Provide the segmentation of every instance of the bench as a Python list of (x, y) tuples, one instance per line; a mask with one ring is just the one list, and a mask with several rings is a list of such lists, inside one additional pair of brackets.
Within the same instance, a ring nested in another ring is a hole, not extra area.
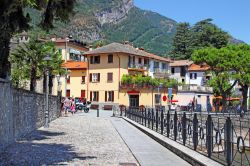
[(91, 104), (90, 108), (93, 109), (98, 109), (99, 107), (99, 105), (97, 104)]
[(112, 110), (113, 106), (114, 105), (104, 105), (103, 108), (103, 110)]

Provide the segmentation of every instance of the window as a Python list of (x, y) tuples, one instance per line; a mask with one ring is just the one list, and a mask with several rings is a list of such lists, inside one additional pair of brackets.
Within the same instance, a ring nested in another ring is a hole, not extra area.
[(110, 101), (108, 102), (113, 102), (114, 100), (114, 91), (105, 91), (105, 102)]
[(81, 98), (85, 98), (85, 90), (81, 90)]
[(175, 72), (175, 68), (173, 66), (171, 69), (171, 73), (174, 74)]
[(70, 97), (70, 90), (66, 90), (66, 97)]
[(90, 64), (100, 64), (100, 56), (91, 56), (90, 59)]
[(159, 68), (159, 62), (154, 62), (154, 68)]
[(100, 73), (91, 73), (90, 76), (90, 82), (100, 82)]
[(144, 59), (144, 65), (148, 65), (148, 61), (149, 63), (148, 59)]
[(108, 56), (108, 63), (113, 63), (113, 55), (111, 54), (109, 55)]
[(160, 94), (155, 94), (155, 104), (160, 104), (161, 96)]
[(133, 56), (133, 64), (135, 64), (135, 56)]
[(139, 65), (140, 64), (142, 63), (142, 59), (140, 57), (138, 60)]
[(166, 63), (162, 63), (162, 69), (167, 69), (167, 64)]
[(67, 79), (67, 84), (70, 84), (70, 76), (68, 76)]
[(85, 84), (85, 76), (82, 76), (82, 78), (81, 83), (84, 84)]
[(184, 66), (181, 67), (180, 75), (183, 77), (185, 77), (186, 73), (186, 70)]
[(107, 82), (113, 82), (113, 73), (107, 73)]
[(190, 73), (190, 79), (197, 79), (197, 73)]
[(99, 99), (99, 92), (97, 91), (90, 91), (90, 100), (93, 101), (97, 101), (98, 103)]

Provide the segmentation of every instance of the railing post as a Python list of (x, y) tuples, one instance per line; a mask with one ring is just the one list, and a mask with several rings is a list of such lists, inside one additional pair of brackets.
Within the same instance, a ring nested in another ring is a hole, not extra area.
[(182, 119), (182, 134), (183, 144), (185, 147), (187, 136), (187, 132), (186, 129), (187, 131), (186, 127), (186, 123), (187, 121), (186, 117), (186, 113), (184, 112)]
[(163, 136), (164, 124), (164, 118), (163, 109), (161, 109), (161, 133)]
[(152, 107), (151, 118), (152, 122), (152, 126), (151, 126), (153, 131), (154, 127), (154, 109)]
[(150, 107), (148, 110), (148, 115), (147, 113), (148, 117), (148, 127), (150, 127), (150, 118), (151, 120), (150, 113), (151, 115), (150, 111)]
[(211, 115), (208, 115), (206, 125), (206, 144), (208, 157), (211, 158), (212, 153), (213, 149), (213, 124), (212, 120)]
[(144, 108), (142, 108), (141, 111), (141, 123), (143, 126), (144, 122)]
[(177, 128), (177, 118), (178, 120), (177, 116), (177, 112), (175, 110), (174, 119), (174, 141), (178, 140), (177, 139), (177, 131), (178, 133)]
[(158, 132), (158, 113), (159, 109), (157, 107), (156, 109), (156, 132)]
[(125, 117), (127, 117), (127, 107), (125, 107)]
[(167, 116), (167, 137), (169, 137), (170, 131), (170, 111), (168, 111)]
[(198, 122), (197, 115), (195, 112), (193, 120), (193, 142), (194, 150), (196, 151), (198, 144)]
[(144, 118), (145, 125), (146, 127), (147, 119), (147, 109), (145, 108), (144, 116), (145, 120)]
[(233, 127), (230, 117), (228, 117), (225, 124), (225, 153), (227, 165), (231, 165), (232, 164), (233, 156)]

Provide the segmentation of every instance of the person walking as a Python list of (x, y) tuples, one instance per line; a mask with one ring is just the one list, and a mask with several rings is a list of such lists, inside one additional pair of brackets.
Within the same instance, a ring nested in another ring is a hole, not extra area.
[(71, 105), (71, 101), (67, 96), (64, 101), (64, 104), (65, 116), (67, 116), (69, 109), (70, 111)]
[(72, 97), (71, 104), (71, 110), (72, 116), (74, 114), (76, 110), (75, 107), (75, 102), (73, 98)]

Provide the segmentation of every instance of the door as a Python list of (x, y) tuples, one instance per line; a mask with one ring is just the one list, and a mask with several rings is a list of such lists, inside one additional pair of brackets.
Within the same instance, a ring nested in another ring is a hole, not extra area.
[(129, 98), (129, 106), (134, 107), (139, 107), (139, 95), (130, 95)]
[(81, 98), (85, 98), (85, 90), (81, 90)]

